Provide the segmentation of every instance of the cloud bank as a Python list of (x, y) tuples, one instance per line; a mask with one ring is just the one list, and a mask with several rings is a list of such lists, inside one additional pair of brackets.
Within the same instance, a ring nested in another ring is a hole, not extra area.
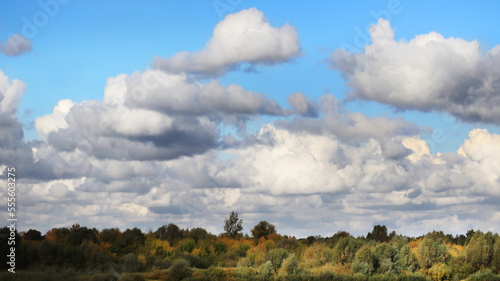
[[(22, 125), (15, 115), (26, 86), (24, 82), (10, 79), (0, 71), (0, 164), (3, 171), (10, 165), (16, 165), (22, 176), (22, 190), (19, 194), (24, 226), (43, 230), (79, 223), (100, 228), (137, 226), (147, 229), (173, 222), (182, 227), (203, 227), (212, 232), (222, 232), (223, 219), (234, 209), (244, 218), (245, 233), (262, 219), (275, 223), (279, 232), (300, 237), (316, 234), (331, 235), (339, 230), (346, 230), (358, 235), (364, 234), (376, 224), (384, 224), (400, 233), (418, 235), (436, 228), (461, 234), (471, 228), (498, 231), (500, 191), (500, 135), (481, 129), (473, 129), (456, 152), (432, 154), (427, 143), (421, 138), (432, 130), (400, 118), (367, 115), (349, 110), (331, 93), (313, 101), (301, 92), (290, 93), (287, 108), (263, 93), (256, 93), (237, 84), (224, 85), (213, 78), (202, 84), (191, 79), (191, 73), (219, 74), (232, 69), (239, 63), (275, 63), (290, 60), (299, 50), (293, 27), (286, 25), (280, 29), (270, 27), (261, 12), (251, 9), (229, 16), (215, 28), (213, 37), (204, 51), (187, 55), (190, 59), (177, 62), (167, 60), (167, 67), (109, 77), (101, 100), (89, 100), (78, 103), (67, 99), (59, 101), (52, 113), (35, 119), (35, 126), (41, 140), (28, 143), (24, 141)], [(335, 51), (332, 63), (348, 80), (353, 90), (349, 97), (386, 102), (400, 109), (439, 110), (430, 103), (458, 102), (443, 108), (450, 110), (460, 102), (461, 86), (474, 67), (476, 77), (491, 77), (490, 84), (476, 84), (477, 93), (494, 103), (494, 94), (488, 95), (487, 86), (495, 90), (495, 70), (489, 65), (496, 56), (493, 51), (483, 58), (476, 52), (477, 43), (456, 39), (445, 39), (436, 33), (419, 36), (410, 41), (395, 42), (393, 32), (388, 22), (382, 20), (371, 29), (373, 44), (366, 47), (365, 54), (348, 54), (343, 51)], [(268, 54), (238, 49), (226, 59), (219, 56), (221, 41), (235, 47), (268, 33), (270, 38)], [(249, 26), (257, 31), (241, 38), (219, 39), (231, 26), (238, 30)], [(246, 130), (246, 124), (263, 116), (280, 117), (254, 132)], [(228, 128), (237, 128), (237, 134), (228, 133)], [(278, 38), (285, 46), (273, 44)], [(429, 58), (416, 60), (415, 55)], [(455, 62), (453, 70), (446, 65)], [(3, 176), (0, 185), (7, 185)], [(472, 104), (483, 106), (475, 99)]]

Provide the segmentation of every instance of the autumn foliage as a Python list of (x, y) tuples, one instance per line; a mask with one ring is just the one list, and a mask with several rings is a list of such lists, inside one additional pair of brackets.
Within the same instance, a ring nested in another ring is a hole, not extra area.
[[(234, 231), (214, 236), (202, 228), (182, 229), (172, 223), (146, 233), (137, 228), (127, 229), (123, 232), (116, 228), (98, 230), (76, 224), (68, 228), (53, 228), (43, 235), (35, 229), (17, 235), (17, 274), (0, 273), (0, 280), (500, 280), (500, 238), (498, 234), (470, 231), (465, 235), (449, 235), (435, 231), (419, 237), (408, 237), (387, 232), (386, 226), (377, 226), (365, 237), (355, 237), (344, 231), (338, 231), (330, 237), (312, 236), (300, 239), (277, 233), (274, 225), (262, 220), (252, 231), (252, 237)], [(9, 230), (3, 227), (0, 234)], [(0, 265), (5, 268), (5, 261)]]

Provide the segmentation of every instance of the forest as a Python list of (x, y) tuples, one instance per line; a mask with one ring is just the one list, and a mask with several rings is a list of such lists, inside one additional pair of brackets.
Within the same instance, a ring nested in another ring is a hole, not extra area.
[(266, 221), (261, 221), (250, 230), (251, 234), (242, 234), (242, 221), (236, 212), (232, 212), (224, 222), (224, 233), (214, 235), (201, 228), (183, 229), (172, 223), (144, 233), (140, 228), (121, 230), (117, 228), (96, 229), (75, 224), (70, 227), (54, 228), (44, 234), (34, 229), (16, 234), (16, 274), (8, 272), (8, 259), (6, 254), (9, 250), (6, 240), (10, 233), (8, 227), (0, 228), (1, 266), (0, 280), (117, 280), (121, 281), (134, 280), (500, 280), (500, 236), (496, 233), (469, 230), (466, 234), (456, 235), (446, 234), (442, 231), (433, 231), (419, 237), (410, 237), (388, 231), (385, 225), (377, 225), (365, 236), (355, 237), (344, 231), (338, 231), (330, 237), (312, 236), (300, 238), (279, 234), (274, 225)]

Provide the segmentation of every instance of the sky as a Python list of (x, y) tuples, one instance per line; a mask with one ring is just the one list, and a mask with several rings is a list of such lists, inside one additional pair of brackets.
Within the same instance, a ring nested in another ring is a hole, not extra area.
[(238, 211), (246, 234), (262, 219), (275, 224), (278, 233), (300, 237), (319, 235), (327, 237), (341, 230), (363, 236), (379, 223), (400, 234), (418, 236), (434, 230), (457, 234), (473, 229), (500, 232), (500, 22), (500, 3), (493, 1), (293, 1), (283, 2), (236, 0), (194, 1), (39, 0), (2, 2), (0, 12), (0, 168), (2, 172), (0, 202), (7, 206), (7, 168), (16, 166), (19, 230), (38, 229), (44, 233), (54, 227), (68, 227), (75, 223), (100, 229), (111, 227), (153, 229), (172, 222), (183, 228), (202, 227), (215, 234), (223, 232), (223, 223), (232, 211)]

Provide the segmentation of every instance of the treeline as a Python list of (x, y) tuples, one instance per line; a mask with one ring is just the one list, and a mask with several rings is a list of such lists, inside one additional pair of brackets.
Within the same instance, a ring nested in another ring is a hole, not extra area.
[[(365, 237), (355, 237), (342, 230), (329, 237), (312, 236), (302, 239), (278, 234), (273, 224), (262, 221), (251, 230), (251, 236), (241, 234), (242, 227), (236, 213), (232, 213), (224, 224), (225, 233), (215, 236), (202, 228), (182, 229), (172, 223), (146, 233), (137, 228), (122, 231), (117, 228), (95, 229), (76, 224), (68, 228), (54, 228), (44, 234), (32, 229), (16, 235), (16, 274), (7, 273), (7, 245), (4, 240), (0, 244), (2, 256), (0, 280), (220, 280), (500, 280), (500, 236), (495, 233), (470, 230), (464, 235), (452, 235), (434, 231), (421, 237), (408, 237), (389, 232), (385, 226), (376, 225)], [(9, 235), (9, 228), (0, 228), (0, 240)]]

